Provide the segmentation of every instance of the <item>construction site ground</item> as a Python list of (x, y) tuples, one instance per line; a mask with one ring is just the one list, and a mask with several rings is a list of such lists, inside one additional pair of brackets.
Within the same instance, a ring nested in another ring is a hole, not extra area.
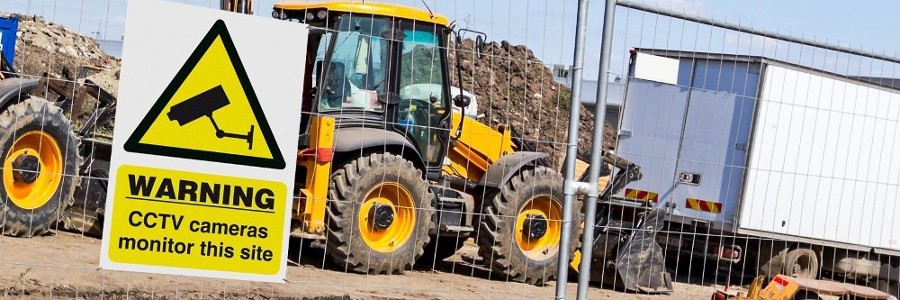
[[(554, 282), (542, 287), (506, 281), (502, 278), (490, 278), (490, 272), (471, 262), (476, 250), (474, 245), (467, 245), (455, 256), (435, 266), (419, 266), (419, 270), (409, 271), (401, 275), (371, 275), (348, 273), (326, 260), (324, 252), (297, 239), (292, 239), (287, 272), (288, 282), (281, 284), (238, 281), (99, 270), (98, 265), (101, 239), (65, 232), (57, 232), (53, 235), (28, 239), (0, 236), (0, 292), (0, 299), (46, 299), (50, 298), (85, 299), (203, 299), (207, 298), (248, 299), (553, 299), (555, 288)], [(709, 286), (675, 283), (674, 287), (676, 293), (669, 295), (650, 295), (626, 293), (598, 287), (591, 287), (588, 299), (708, 299), (715, 289)], [(568, 287), (570, 297), (574, 299), (577, 286), (572, 279)]]

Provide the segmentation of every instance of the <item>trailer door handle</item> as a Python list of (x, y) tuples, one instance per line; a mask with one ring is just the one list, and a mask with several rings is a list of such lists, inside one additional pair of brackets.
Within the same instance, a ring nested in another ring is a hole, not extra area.
[(693, 185), (699, 185), (700, 183), (701, 178), (701, 174), (697, 173), (687, 172), (681, 172), (678, 179), (680, 183), (684, 184)]

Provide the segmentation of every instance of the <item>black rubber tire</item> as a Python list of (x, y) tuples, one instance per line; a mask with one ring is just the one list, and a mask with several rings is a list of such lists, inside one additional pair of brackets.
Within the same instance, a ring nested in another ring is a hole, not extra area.
[(36, 97), (31, 98), (10, 106), (0, 114), (0, 152), (5, 158), (19, 134), (30, 131), (42, 131), (52, 137), (60, 148), (63, 161), (63, 175), (57, 189), (46, 204), (34, 209), (25, 209), (18, 206), (8, 198), (5, 188), (0, 189), (0, 223), (4, 235), (28, 238), (45, 234), (62, 221), (64, 211), (72, 204), (74, 191), (80, 179), (77, 170), (81, 163), (81, 159), (78, 153), (79, 141), (74, 132), (72, 122), (66, 117), (61, 109), (46, 100)]
[[(811, 249), (805, 248), (798, 248), (790, 250), (787, 254), (783, 269), (783, 274), (787, 274), (789, 276), (811, 279), (817, 279), (819, 271), (819, 261), (816, 252)], [(799, 268), (800, 273), (795, 273), (795, 264)]]
[[(486, 267), (511, 280), (536, 285), (542, 285), (556, 277), (559, 252), (539, 261), (528, 258), (519, 248), (515, 240), (515, 222), (517, 214), (529, 200), (539, 195), (550, 195), (554, 201), (563, 207), (563, 177), (558, 172), (546, 167), (539, 166), (534, 168), (524, 168), (515, 175), (500, 190), (485, 197), (483, 201), (483, 208), (479, 223), (479, 231), (476, 236), (480, 255)], [(579, 226), (583, 223), (582, 200), (575, 196), (573, 208), (571, 240), (569, 252), (571, 256), (581, 245), (580, 239), (583, 229)]]
[[(430, 192), (420, 170), (415, 167), (413, 163), (399, 156), (391, 154), (374, 153), (359, 158), (336, 168), (331, 178), (327, 216), (326, 252), (331, 256), (335, 263), (351, 271), (368, 274), (397, 274), (410, 269), (422, 255), (426, 244), (430, 241), (429, 232), (434, 226), (432, 219), (433, 211)], [(416, 206), (416, 219), (415, 230), (406, 242), (398, 249), (390, 253), (385, 253), (373, 250), (362, 240), (357, 217), (364, 196), (376, 186), (387, 180), (393, 180), (406, 188), (410, 193)]]
[(425, 265), (433, 267), (435, 263), (438, 263), (452, 256), (464, 246), (465, 242), (468, 238), (468, 234), (459, 237), (453, 236), (446, 236), (432, 237), (430, 243), (425, 246), (424, 253), (419, 260), (419, 264)]
[(84, 234), (96, 237), (102, 237), (105, 205), (108, 188), (108, 182), (109, 174), (107, 169), (98, 168), (92, 170), (82, 178), (80, 183), (76, 188), (73, 197), (73, 203), (64, 213), (64, 226), (66, 230)]

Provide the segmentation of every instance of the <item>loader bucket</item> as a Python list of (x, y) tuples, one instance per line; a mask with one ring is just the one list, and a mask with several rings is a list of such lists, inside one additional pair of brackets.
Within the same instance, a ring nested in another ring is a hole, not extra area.
[(86, 176), (82, 176), (80, 183), (73, 194), (73, 203), (64, 213), (64, 227), (66, 230), (85, 234), (91, 236), (100, 237), (103, 231), (102, 227), (104, 218), (103, 213), (107, 195), (107, 187), (108, 173), (103, 169), (96, 169)]
[(614, 284), (629, 291), (647, 293), (669, 293), (673, 292), (671, 276), (665, 269), (665, 259), (662, 248), (656, 243), (655, 236), (664, 224), (665, 212), (659, 209), (652, 209), (636, 224), (635, 228), (623, 235), (619, 235), (608, 233), (602, 234), (595, 239), (594, 243), (592, 264), (591, 281), (606, 284)]

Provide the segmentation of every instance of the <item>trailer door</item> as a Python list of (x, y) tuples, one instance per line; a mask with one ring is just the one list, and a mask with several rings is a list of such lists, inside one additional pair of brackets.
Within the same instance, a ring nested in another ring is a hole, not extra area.
[(717, 223), (721, 221), (726, 228), (733, 225), (741, 189), (744, 179), (748, 144), (759, 79), (759, 63), (712, 60), (697, 60), (692, 64), (693, 76), (681, 144), (674, 179), (673, 200), (676, 206), (676, 214)]
[(631, 183), (615, 196), (626, 201), (652, 201), (658, 206), (671, 201), (671, 193), (674, 187), (672, 179), (675, 171), (688, 94), (687, 84), (690, 78), (690, 65), (685, 66), (678, 60), (641, 53), (637, 53), (633, 61), (631, 76), (628, 80), (625, 100), (623, 106), (618, 142), (616, 149), (618, 155), (633, 162), (640, 167), (643, 175), (641, 179)]

